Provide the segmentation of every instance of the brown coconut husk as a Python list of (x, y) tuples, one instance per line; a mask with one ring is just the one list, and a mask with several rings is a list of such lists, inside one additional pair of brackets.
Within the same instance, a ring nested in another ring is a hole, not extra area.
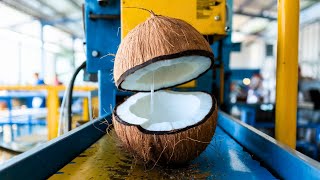
[(122, 41), (116, 55), (114, 65), (114, 78), (116, 86), (120, 89), (122, 89), (121, 84), (127, 76), (139, 69), (157, 61), (166, 60), (185, 56), (198, 55), (208, 57), (213, 61), (213, 55), (212, 50), (209, 44), (206, 40), (196, 29), (186, 22), (182, 20), (164, 16), (157, 15), (153, 15), (144, 22), (140, 24), (130, 31)]
[(124, 147), (138, 155), (142, 160), (148, 163), (172, 164), (183, 164), (196, 158), (208, 146), (214, 134), (217, 122), (217, 107), (215, 99), (214, 99), (212, 107), (210, 111), (205, 118), (198, 123), (192, 126), (170, 132), (163, 132), (159, 131), (155, 132), (145, 130), (140, 126), (128, 124), (120, 119), (116, 113), (116, 108), (113, 113), (113, 122), (116, 133), (118, 137), (123, 143)]

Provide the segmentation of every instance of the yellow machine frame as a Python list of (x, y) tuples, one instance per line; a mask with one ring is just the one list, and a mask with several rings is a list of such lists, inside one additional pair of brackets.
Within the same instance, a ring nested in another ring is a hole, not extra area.
[[(184, 0), (160, 0), (156, 1), (152, 0), (137, 0), (133, 1), (127, 0), (121, 0), (121, 24), (122, 38), (126, 36), (127, 33), (137, 25), (145, 20), (150, 17), (150, 13), (137, 8), (143, 8), (151, 10), (157, 14), (162, 15), (168, 16), (184, 20), (189, 23), (198, 30), (201, 34), (206, 35), (226, 35), (225, 29), (227, 21), (227, 11), (226, 0), (188, 0), (188, 3)], [(180, 9), (176, 9), (177, 6)]]

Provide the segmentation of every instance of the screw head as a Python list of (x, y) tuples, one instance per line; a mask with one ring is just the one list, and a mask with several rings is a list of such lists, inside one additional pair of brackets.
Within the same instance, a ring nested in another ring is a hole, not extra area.
[(91, 54), (93, 57), (98, 57), (99, 56), (99, 52), (95, 50), (93, 50)]
[(220, 16), (215, 16), (214, 19), (215, 21), (219, 21), (220, 20)]

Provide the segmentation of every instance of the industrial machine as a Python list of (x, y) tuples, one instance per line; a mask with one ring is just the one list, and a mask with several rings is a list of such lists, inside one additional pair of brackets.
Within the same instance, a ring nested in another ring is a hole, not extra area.
[(277, 178), (292, 179), (315, 179), (320, 177), (320, 164), (270, 137), (220, 111), (216, 133), (209, 146), (198, 158), (191, 162), (187, 169), (170, 170), (162, 169), (146, 169), (142, 166), (136, 165), (133, 159), (125, 155), (119, 155), (119, 150), (114, 146), (115, 142), (110, 142), (109, 126), (111, 122), (110, 105), (115, 105), (117, 97), (126, 96), (128, 93), (116, 91), (112, 78), (113, 58), (112, 54), (116, 52), (121, 39), (129, 30), (149, 16), (149, 13), (138, 8), (152, 9), (156, 13), (183, 19), (190, 23), (204, 35), (210, 43), (215, 55), (216, 61), (213, 69), (195, 81), (177, 88), (204, 90), (215, 94), (220, 104), (228, 102), (229, 78), (225, 74), (230, 74), (229, 63), (230, 52), (238, 47), (231, 43), (232, 0), (192, 0), (188, 1), (178, 0), (171, 1), (167, 0), (158, 1), (144, 0), (85, 0), (84, 9), (84, 20), (87, 61), (87, 72), (98, 74), (99, 88), (99, 118), (88, 123), (25, 153), (14, 158), (0, 168), (0, 179), (17, 179), (29, 177), (33, 179), (42, 179), (46, 178), (57, 179), (69, 178), (80, 179), (88, 179), (92, 178), (99, 179), (126, 178), (131, 177), (135, 179), (154, 178), (180, 178), (237, 179), (242, 178), (273, 179)]

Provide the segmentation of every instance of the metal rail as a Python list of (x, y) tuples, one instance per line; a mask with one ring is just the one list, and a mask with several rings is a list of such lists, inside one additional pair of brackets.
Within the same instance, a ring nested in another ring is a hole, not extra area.
[(318, 179), (320, 176), (320, 164), (316, 161), (280, 142), (267, 135), (256, 129), (226, 114), (227, 113), (220, 112), (219, 115), (218, 124), (231, 136), (238, 142), (258, 159), (262, 163), (270, 169), (275, 173), (282, 178), (287, 179)]

